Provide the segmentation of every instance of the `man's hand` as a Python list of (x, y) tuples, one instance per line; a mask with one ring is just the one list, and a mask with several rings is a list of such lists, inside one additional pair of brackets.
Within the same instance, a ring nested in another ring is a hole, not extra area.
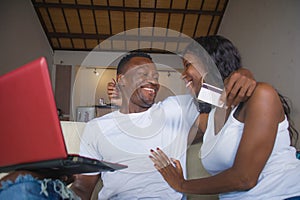
[(95, 187), (98, 181), (99, 181), (100, 175), (89, 175), (78, 174), (74, 175), (74, 181), (70, 188), (83, 200), (90, 200), (93, 193)]
[(250, 71), (244, 68), (241, 68), (236, 71), (230, 74), (230, 76), (225, 79), (224, 84), (227, 97), (226, 101), (226, 105), (229, 107), (238, 105), (239, 103), (244, 101), (248, 99), (252, 94), (256, 86), (256, 82), (254, 78), (254, 77)]
[(122, 102), (122, 99), (119, 93), (119, 91), (117, 87), (117, 84), (114, 78), (111, 83), (110, 81), (107, 85), (107, 94), (109, 98), (111, 103), (118, 106), (121, 106)]
[(59, 179), (60, 180), (66, 184), (67, 185), (68, 185), (74, 182), (75, 178), (75, 175), (62, 175), (64, 176), (60, 176)]

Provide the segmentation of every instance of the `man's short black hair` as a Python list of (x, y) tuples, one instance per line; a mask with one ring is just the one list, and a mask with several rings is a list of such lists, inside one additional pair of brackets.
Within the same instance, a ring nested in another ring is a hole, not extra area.
[(142, 57), (150, 59), (152, 62), (152, 58), (149, 54), (139, 51), (135, 51), (137, 52), (131, 52), (122, 58), (119, 63), (117, 67), (117, 74), (124, 74), (124, 67), (128, 61), (132, 58), (137, 57)]

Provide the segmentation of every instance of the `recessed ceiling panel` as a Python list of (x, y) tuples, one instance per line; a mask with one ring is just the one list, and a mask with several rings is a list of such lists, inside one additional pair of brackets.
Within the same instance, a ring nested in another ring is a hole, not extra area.
[[(104, 1), (94, 0), (32, 0), (33, 5), (53, 50), (81, 50), (90, 51), (101, 42), (117, 34), (127, 33), (122, 36), (118, 36), (98, 50), (113, 51), (126, 51), (141, 48), (147, 49), (151, 52), (163, 52), (157, 49), (172, 49), (177, 50), (183, 48), (186, 44), (178, 38), (182, 35), (186, 35), (192, 38), (201, 36), (217, 34), (228, 0), (108, 0)], [(144, 29), (144, 27), (164, 28), (155, 32), (151, 29)], [(132, 32), (128, 30), (142, 28), (137, 32)], [(168, 36), (169, 42), (165, 41)], [(137, 36), (140, 39), (136, 40)]]

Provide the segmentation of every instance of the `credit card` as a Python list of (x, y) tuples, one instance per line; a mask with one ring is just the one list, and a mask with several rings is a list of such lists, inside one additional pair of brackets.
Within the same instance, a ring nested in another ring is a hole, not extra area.
[(224, 102), (220, 99), (223, 92), (223, 90), (219, 88), (206, 83), (203, 83), (200, 91), (198, 96), (198, 100), (200, 100), (204, 102), (208, 103), (212, 105), (217, 106), (222, 108), (224, 106)]

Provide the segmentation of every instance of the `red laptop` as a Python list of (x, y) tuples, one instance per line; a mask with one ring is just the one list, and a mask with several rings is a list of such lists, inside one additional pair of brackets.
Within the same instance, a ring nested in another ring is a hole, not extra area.
[(1, 129), (0, 138), (0, 172), (7, 172), (21, 169), (30, 170), (58, 175), (119, 170), (128, 167), (124, 165), (102, 161), (81, 157), (77, 155), (68, 155), (66, 149), (54, 98), (47, 65), (45, 58), (42, 57), (36, 60), (0, 77), (0, 124)]

